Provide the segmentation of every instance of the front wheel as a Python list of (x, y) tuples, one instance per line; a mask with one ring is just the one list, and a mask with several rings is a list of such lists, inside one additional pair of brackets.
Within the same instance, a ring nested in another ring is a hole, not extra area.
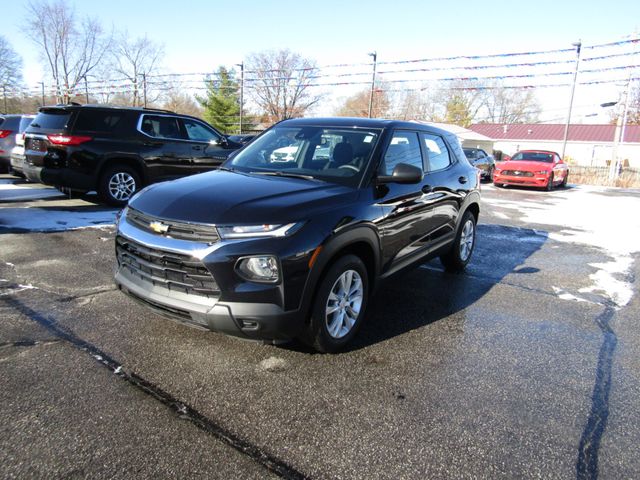
[(322, 352), (335, 352), (343, 348), (352, 340), (360, 326), (365, 313), (367, 303), (369, 286), (367, 271), (365, 266), (360, 258), (354, 255), (347, 255), (338, 259), (329, 269), (320, 284), (312, 309), (312, 315), (309, 327), (303, 340), (317, 351)]
[(466, 211), (463, 216), (460, 226), (451, 249), (439, 258), (447, 271), (457, 273), (462, 272), (470, 261), (475, 244), (476, 232), (476, 223), (475, 218), (471, 212)]
[(550, 191), (553, 190), (553, 189), (554, 176), (552, 172), (549, 178), (548, 183), (546, 186), (546, 191)]
[(115, 206), (124, 206), (134, 194), (141, 186), (141, 182), (139, 174), (132, 168), (126, 165), (116, 165), (107, 169), (100, 177), (98, 187), (98, 192), (101, 199), (108, 204)]
[(560, 186), (562, 188), (566, 188), (568, 180), (568, 172), (567, 172)]

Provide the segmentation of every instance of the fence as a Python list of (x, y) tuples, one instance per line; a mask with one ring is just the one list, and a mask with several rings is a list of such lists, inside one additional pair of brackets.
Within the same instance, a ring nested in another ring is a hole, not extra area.
[(570, 165), (570, 183), (610, 186), (629, 188), (640, 188), (640, 169), (636, 168), (623, 168), (618, 177), (614, 180), (609, 180), (609, 167), (595, 167)]

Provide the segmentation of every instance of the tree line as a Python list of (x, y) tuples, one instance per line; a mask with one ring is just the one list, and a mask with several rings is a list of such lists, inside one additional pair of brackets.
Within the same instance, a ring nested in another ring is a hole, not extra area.
[[(31, 112), (43, 103), (66, 103), (73, 101), (137, 106), (148, 105), (202, 117), (225, 133), (237, 132), (241, 116), (244, 130), (249, 130), (260, 124), (270, 124), (283, 119), (311, 115), (322, 102), (332, 102), (337, 116), (368, 116), (370, 103), (373, 117), (422, 120), (449, 123), (465, 126), (478, 122), (501, 123), (525, 123), (537, 121), (540, 109), (534, 90), (510, 88), (498, 81), (461, 81), (424, 84), (420, 89), (393, 90), (380, 75), (374, 85), (343, 98), (335, 99), (335, 93), (320, 89), (313, 81), (322, 73), (316, 61), (286, 49), (251, 53), (244, 60), (241, 71), (222, 67), (204, 79), (203, 94), (191, 94), (192, 90), (171, 77), (162, 78), (164, 55), (164, 45), (146, 36), (133, 37), (128, 32), (105, 28), (96, 17), (79, 17), (68, 0), (35, 0), (27, 5), (24, 30), (38, 50), (51, 90), (41, 97), (32, 93), (8, 98), (6, 92), (22, 87), (22, 61), (5, 37), (0, 36), (0, 86), (4, 91), (4, 111)], [(631, 94), (630, 123), (640, 120), (640, 90)], [(117, 82), (120, 92), (92, 87)]]

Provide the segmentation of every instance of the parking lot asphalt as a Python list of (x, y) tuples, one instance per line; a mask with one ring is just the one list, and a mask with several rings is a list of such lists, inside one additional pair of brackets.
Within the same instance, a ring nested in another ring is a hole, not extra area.
[(315, 354), (297, 343), (273, 347), (178, 325), (130, 301), (112, 286), (115, 210), (97, 205), (92, 195), (72, 200), (40, 185), (24, 184), (7, 175), (0, 175), (0, 418), (0, 469), (3, 477), (180, 478), (536, 478), (640, 478), (640, 351), (638, 282), (639, 274), (640, 192), (580, 186), (549, 192), (483, 185), (483, 206), (475, 254), (465, 275), (446, 274), (436, 260), (388, 280), (375, 294), (365, 324), (350, 351), (334, 355)]

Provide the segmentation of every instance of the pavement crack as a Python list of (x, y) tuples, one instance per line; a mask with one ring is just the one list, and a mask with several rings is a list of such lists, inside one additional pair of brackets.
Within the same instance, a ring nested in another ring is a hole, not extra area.
[(609, 324), (615, 313), (614, 305), (609, 305), (595, 320), (602, 333), (603, 337), (602, 344), (599, 351), (595, 382), (592, 395), (591, 409), (581, 437), (578, 452), (578, 457), (576, 465), (576, 476), (577, 480), (598, 479), (598, 464), (600, 445), (607, 426), (610, 408), (609, 403), (609, 397), (611, 389), (613, 360), (617, 343), (617, 336)]
[(76, 348), (86, 353), (118, 377), (144, 393), (154, 398), (176, 413), (177, 418), (188, 420), (201, 430), (239, 452), (247, 456), (271, 472), (283, 478), (293, 480), (301, 480), (310, 478), (304, 474), (277, 457), (228, 430), (186, 403), (179, 400), (161, 388), (133, 372), (129, 372), (116, 360), (96, 346), (72, 333), (57, 323), (53, 316), (43, 314), (34, 310), (15, 297), (4, 297), (0, 300), (48, 330), (58, 338), (67, 342)]

